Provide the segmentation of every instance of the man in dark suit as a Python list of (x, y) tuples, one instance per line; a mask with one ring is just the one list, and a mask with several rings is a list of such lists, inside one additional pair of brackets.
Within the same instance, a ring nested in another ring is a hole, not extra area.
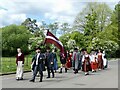
[(40, 77), (40, 81), (38, 82), (42, 82), (43, 74), (43, 69), (42, 71), (43, 67), (43, 62), (44, 56), (41, 52), (40, 50), (42, 49), (38, 48), (37, 47), (36, 52), (37, 53), (32, 60), (33, 65), (32, 70), (33, 68), (33, 76), (31, 80), (30, 81), (30, 82), (34, 82), (35, 80), (35, 78), (39, 70)]
[(50, 78), (50, 71), (52, 74), (52, 78), (54, 78), (54, 57), (53, 53), (50, 52), (50, 48), (47, 48), (46, 57), (46, 63), (48, 75), (47, 79), (48, 78)]

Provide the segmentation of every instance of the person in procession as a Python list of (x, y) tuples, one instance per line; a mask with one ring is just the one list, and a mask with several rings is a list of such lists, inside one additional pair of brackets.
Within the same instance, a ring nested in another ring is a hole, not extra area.
[(17, 51), (18, 53), (16, 57), (16, 63), (17, 67), (16, 76), (16, 80), (23, 80), (23, 74), (24, 60), (24, 54), (22, 53), (20, 48), (18, 48)]
[(102, 50), (99, 50), (97, 55), (98, 63), (98, 70), (102, 70), (103, 68), (103, 57)]
[(91, 59), (90, 57), (91, 61), (90, 59), (91, 63), (92, 72), (96, 72), (98, 65), (97, 56), (95, 51), (93, 51), (95, 50), (91, 51), (91, 57), (90, 55)]
[(52, 50), (52, 52), (54, 60), (54, 71), (57, 72), (58, 68), (57, 57), (56, 52), (56, 48)]
[(54, 78), (54, 60), (55, 56), (54, 53), (52, 53), (50, 52), (50, 48), (47, 48), (46, 57), (46, 63), (48, 75), (47, 79), (48, 78), (50, 78), (50, 73), (52, 73), (52, 78)]
[(65, 68), (65, 73), (67, 73), (67, 69), (66, 62), (66, 52), (63, 54), (61, 51), (60, 54), (60, 59), (61, 65), (59, 74), (60, 73), (62, 73), (62, 69)]
[(84, 50), (84, 54), (85, 53), (82, 59), (82, 71), (85, 72), (85, 76), (88, 75), (89, 75), (89, 71), (91, 71), (90, 56), (87, 52), (87, 50)]
[(41, 52), (41, 48), (39, 47), (37, 48), (36, 49), (36, 53), (32, 61), (34, 62), (32, 62), (33, 64), (33, 75), (31, 80), (29, 81), (31, 82), (35, 82), (35, 78), (38, 72), (39, 72), (40, 76), (40, 81), (38, 82), (42, 82), (43, 76), (43, 62), (44, 56)]
[(78, 70), (81, 70), (82, 66), (82, 58), (84, 54), (84, 49), (82, 49), (80, 53), (80, 56), (78, 66)]
[(79, 53), (77, 48), (74, 48), (73, 56), (72, 57), (74, 64), (74, 72), (75, 74), (78, 73), (78, 66), (80, 58), (80, 53)]
[(66, 62), (67, 69), (71, 68), (72, 64), (71, 66), (72, 63), (71, 62), (72, 57), (72, 53), (70, 53), (67, 49), (67, 54), (66, 59), (67, 57), (67, 64)]
[(104, 50), (103, 53), (103, 69), (107, 68), (108, 66), (108, 61)]

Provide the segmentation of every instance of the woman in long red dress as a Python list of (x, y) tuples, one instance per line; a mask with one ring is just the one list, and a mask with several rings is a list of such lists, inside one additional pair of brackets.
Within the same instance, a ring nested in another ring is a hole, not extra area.
[(97, 56), (95, 52), (93, 52), (91, 56), (91, 64), (92, 72), (96, 72), (98, 65)]
[(103, 68), (103, 60), (102, 51), (100, 49), (97, 56), (98, 62), (98, 70), (104, 69)]
[(82, 64), (83, 62), (82, 69), (85, 73), (85, 77), (87, 75), (89, 75), (89, 71), (91, 71), (91, 70), (90, 57), (88, 53), (86, 52), (88, 51), (84, 51), (85, 53), (85, 54), (82, 59)]
[(71, 62), (72, 57), (72, 53), (69, 53), (69, 51), (67, 51), (67, 63), (66, 64), (68, 69), (72, 67), (72, 60)]

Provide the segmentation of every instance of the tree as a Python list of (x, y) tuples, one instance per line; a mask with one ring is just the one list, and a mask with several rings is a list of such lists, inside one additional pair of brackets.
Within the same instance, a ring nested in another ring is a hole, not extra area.
[(83, 48), (84, 48), (85, 44), (84, 41), (85, 43), (85, 38), (83, 34), (77, 31), (73, 31), (70, 35), (70, 39), (75, 40), (76, 44), (76, 47)]
[(91, 41), (90, 44), (88, 47), (92, 49), (95, 48), (99, 49), (100, 48), (106, 50), (108, 54), (112, 57), (117, 57), (120, 55), (116, 53), (120, 52), (119, 49), (119, 42), (118, 44), (119, 40), (118, 33), (119, 35), (118, 28), (118, 19), (117, 21), (118, 17), (118, 5), (116, 5), (115, 7), (115, 11), (114, 9), (112, 16), (111, 14), (111, 20), (110, 18), (111, 21), (109, 22), (112, 22), (103, 29), (105, 30), (97, 33), (97, 37), (95, 37), (92, 39), (92, 43)]
[(32, 20), (31, 18), (27, 18), (21, 25), (25, 26), (25, 28), (26, 26), (28, 30), (33, 33), (39, 30), (39, 28), (37, 24), (35, 23), (38, 22), (34, 19)]
[(69, 41), (67, 43), (67, 48), (68, 46), (70, 50), (75, 48), (76, 46), (76, 41), (71, 39), (69, 39)]
[(44, 31), (47, 27), (48, 29), (48, 26), (45, 21), (40, 22), (43, 24), (39, 26), (41, 27), (39, 27), (41, 31)]
[(84, 25), (88, 22), (85, 20), (85, 16), (92, 13), (93, 12), (97, 13), (96, 14), (96, 17), (98, 21), (99, 25), (99, 29), (100, 31), (104, 30), (104, 29), (108, 24), (109, 26), (111, 14), (112, 12), (109, 6), (105, 3), (90, 2), (86, 5), (86, 7), (81, 11), (83, 12), (81, 12), (77, 15), (75, 19), (73, 28), (75, 28), (75, 29), (80, 31), (84, 31)]
[(7, 26), (3, 28), (1, 28), (2, 32), (2, 52), (3, 56), (12, 56), (16, 54), (16, 50), (19, 46), (21, 48), (25, 55), (26, 54), (27, 54), (29, 50), (28, 49), (28, 41), (31, 35), (30, 32), (26, 29), (27, 28), (23, 26), (11, 25), (9, 26)]
[(79, 47), (86, 48), (90, 51), (91, 47), (90, 49), (91, 45), (92, 39), (96, 37), (99, 32), (99, 28), (98, 23), (97, 16), (96, 12), (92, 9), (92, 12), (85, 16), (85, 20), (86, 22), (83, 27), (83, 32), (82, 33), (78, 32), (80, 33), (76, 32), (74, 32), (71, 37), (75, 36), (74, 37), (74, 40), (77, 40), (75, 41), (79, 44), (77, 44)]
[[(37, 22), (35, 19), (28, 18), (20, 25), (22, 25), (28, 28), (28, 29), (32, 34), (32, 36), (30, 37), (28, 42), (29, 46), (29, 50), (32, 51), (37, 47), (39, 46), (43, 47), (40, 45), (42, 45), (45, 37), (44, 32), (44, 31), (47, 27), (47, 25), (44, 21), (40, 22), (43, 24), (39, 26), (41, 27), (38, 27)], [(43, 50), (42, 49), (42, 51), (43, 51)]]
[(63, 35), (59, 38), (60, 40), (63, 44), (65, 46), (70, 49), (74, 49), (74, 47), (79, 47), (80, 49), (85, 47), (83, 46), (85, 45), (84, 42), (85, 38), (84, 40), (84, 35), (77, 31), (73, 31), (72, 33), (67, 33)]
[(85, 18), (86, 22), (86, 24), (84, 26), (84, 35), (86, 36), (90, 36), (95, 37), (98, 32), (99, 32), (98, 27), (98, 23), (97, 16), (96, 11), (95, 13), (92, 9), (92, 13), (87, 15)]
[(60, 28), (58, 26), (58, 22), (53, 22), (55, 23), (50, 23), (48, 26), (49, 30), (56, 36), (57, 29)]
[(63, 45), (67, 47), (67, 43), (70, 38), (71, 38), (70, 33), (67, 33), (59, 37), (59, 39), (63, 44)]
[(69, 24), (65, 22), (64, 24), (63, 22), (60, 26), (61, 32), (64, 32), (61, 34), (69, 33), (71, 29), (70, 30), (70, 25)]

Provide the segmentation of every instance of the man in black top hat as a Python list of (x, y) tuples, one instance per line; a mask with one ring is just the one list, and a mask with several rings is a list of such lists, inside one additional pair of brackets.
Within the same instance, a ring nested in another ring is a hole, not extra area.
[(44, 56), (41, 52), (41, 48), (37, 47), (39, 48), (36, 48), (36, 54), (33, 59), (32, 61), (33, 63), (34, 68), (33, 69), (33, 76), (31, 80), (30, 81), (30, 82), (34, 82), (35, 80), (35, 78), (39, 70), (40, 77), (40, 81), (38, 82), (42, 82), (43, 74), (43, 70), (42, 69)]

